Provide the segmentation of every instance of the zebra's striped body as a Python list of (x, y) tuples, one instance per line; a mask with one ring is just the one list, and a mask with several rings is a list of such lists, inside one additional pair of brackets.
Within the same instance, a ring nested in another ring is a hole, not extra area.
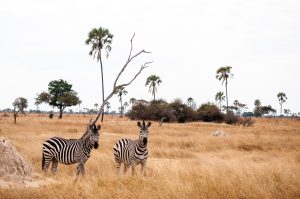
[(56, 173), (58, 163), (67, 164), (67, 165), (77, 163), (79, 163), (77, 169), (77, 175), (81, 172), (84, 176), (84, 164), (90, 156), (91, 148), (97, 148), (98, 146), (99, 135), (98, 131), (101, 127), (99, 124), (97, 128), (94, 123), (93, 125), (88, 125), (87, 129), (83, 136), (79, 139), (67, 139), (56, 137), (51, 138), (47, 140), (43, 143), (43, 152), (42, 169), (45, 173), (52, 161), (52, 165), (51, 169), (52, 173)]
[(120, 172), (120, 167), (122, 162), (124, 165), (124, 174), (125, 174), (127, 170), (131, 165), (132, 171), (132, 175), (134, 175), (135, 171), (134, 167), (139, 164), (141, 164), (141, 171), (145, 176), (146, 174), (146, 166), (148, 155), (147, 142), (148, 132), (148, 128), (151, 124), (149, 121), (146, 127), (144, 120), (142, 126), (140, 122), (138, 122), (138, 126), (140, 127), (140, 135), (139, 139), (135, 140), (133, 140), (125, 138), (121, 139), (115, 144), (114, 149), (114, 153), (116, 172), (118, 175)]

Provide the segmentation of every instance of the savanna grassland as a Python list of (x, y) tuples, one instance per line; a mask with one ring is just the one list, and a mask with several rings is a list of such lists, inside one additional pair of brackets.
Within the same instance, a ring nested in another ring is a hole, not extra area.
[[(145, 178), (139, 174), (132, 177), (130, 172), (119, 177), (114, 174), (113, 147), (115, 142), (122, 137), (137, 138), (139, 130), (135, 121), (130, 121), (125, 118), (121, 119), (117, 117), (106, 117), (101, 129), (100, 140), (100, 148), (93, 150), (90, 158), (85, 165), (86, 175), (80, 178), (74, 184), (76, 165), (67, 166), (59, 164), (57, 173), (54, 177), (49, 171), (45, 177), (41, 170), (41, 160), (42, 154), (41, 149), (43, 141), (50, 137), (59, 136), (66, 138), (80, 138), (91, 116), (66, 116), (61, 120), (55, 118), (51, 120), (46, 115), (30, 115), (18, 117), (18, 125), (14, 125), (12, 116), (8, 117), (0, 117), (0, 137), (5, 137), (11, 140), (22, 155), (33, 168), (37, 175), (37, 180), (53, 179), (48, 183), (35, 187), (20, 187), (0, 188), (0, 198), (152, 198), (300, 198), (300, 120), (284, 119), (257, 119), (253, 127), (242, 127), (199, 122), (182, 124), (171, 123), (160, 126), (155, 121), (150, 128), (148, 147), (150, 155), (148, 161), (148, 174)], [(217, 130), (223, 130), (227, 136), (211, 136)]]

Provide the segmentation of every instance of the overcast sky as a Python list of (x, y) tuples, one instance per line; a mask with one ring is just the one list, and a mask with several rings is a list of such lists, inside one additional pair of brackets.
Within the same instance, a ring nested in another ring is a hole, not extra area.
[[(101, 103), (100, 65), (87, 54), (91, 48), (84, 43), (90, 30), (99, 26), (108, 28), (114, 36), (110, 57), (104, 60), (105, 89), (107, 93), (111, 91), (113, 81), (127, 58), (130, 46), (129, 40), (135, 31), (136, 35), (134, 42), (134, 52), (144, 49), (152, 52), (152, 54), (143, 55), (130, 65), (120, 82), (121, 83), (131, 78), (144, 62), (154, 60), (153, 64), (148, 68), (126, 89), (128, 93), (124, 101), (128, 101), (132, 97), (149, 100), (153, 98), (145, 86), (146, 77), (153, 74), (160, 76), (163, 82), (158, 88), (157, 96), (170, 102), (175, 98), (182, 98), (184, 102), (189, 97), (193, 97), (197, 104), (214, 101), (215, 93), (226, 90), (214, 76), (219, 67), (228, 65), (232, 67), (233, 78), (229, 80), (228, 88), (230, 104), (236, 99), (248, 105), (252, 112), (254, 99), (260, 99), (263, 105), (272, 105), (279, 114), (278, 92), (285, 92), (288, 98), (284, 106), (294, 112), (300, 112), (300, 0), (253, 0), (249, 1), (235, 0), (164, 0), (89, 1), (57, 0), (46, 1), (34, 0), (0, 0), (0, 109), (10, 107), (15, 98), (22, 96), (28, 99), (30, 107), (34, 109), (34, 99), (39, 92), (46, 91), (49, 82), (60, 78), (68, 81), (79, 95), (83, 103), (82, 107), (92, 108), (95, 103)], [(112, 110), (118, 110), (118, 100), (116, 96), (111, 100)]]

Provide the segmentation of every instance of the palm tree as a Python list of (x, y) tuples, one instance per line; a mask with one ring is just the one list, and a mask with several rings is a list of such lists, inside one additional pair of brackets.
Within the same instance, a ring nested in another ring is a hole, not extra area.
[(136, 101), (136, 99), (134, 98), (130, 98), (129, 102), (131, 105), (132, 107)]
[(262, 114), (261, 101), (258, 99), (257, 98), (254, 102), (255, 107), (253, 112), (256, 117), (260, 117)]
[(107, 101), (105, 104), (107, 111), (108, 114), (110, 107), (111, 109), (110, 105), (109, 101), (108, 103)]
[(98, 105), (99, 107), (98, 103), (95, 103), (94, 106), (96, 112), (97, 110)]
[(254, 102), (255, 107), (260, 107), (261, 105), (261, 101), (258, 99), (257, 98)]
[(225, 81), (226, 92), (226, 96), (227, 108), (227, 113), (228, 111), (228, 93), (227, 89), (228, 79), (229, 78), (233, 76), (233, 74), (231, 74), (231, 71), (232, 67), (230, 66), (224, 66), (226, 67), (221, 67), (217, 70), (216, 74), (217, 72), (216, 78), (220, 81), (222, 81), (222, 86)]
[(225, 99), (224, 93), (220, 91), (221, 92), (217, 92), (215, 98), (216, 102), (219, 104), (220, 110), (221, 112), (222, 108), (222, 101), (226, 100)]
[(284, 109), (284, 114), (286, 114), (286, 116), (289, 116), (291, 112), (290, 109)]
[(196, 105), (193, 98), (191, 97), (190, 96), (187, 100), (187, 104), (190, 108), (195, 109), (196, 107)]
[(147, 78), (145, 86), (148, 86), (149, 84), (149, 92), (152, 93), (152, 94), (154, 98), (155, 101), (155, 94), (157, 91), (157, 86), (159, 86), (162, 82), (159, 76), (153, 75), (152, 75)]
[(120, 110), (121, 118), (123, 115), (123, 109), (122, 96), (127, 94), (128, 93), (125, 89), (125, 87), (121, 87), (118, 91), (118, 95), (121, 106), (120, 105)]
[[(97, 29), (95, 28), (90, 31), (88, 37), (87, 41), (86, 39), (86, 44), (92, 46), (91, 50), (89, 53), (90, 56), (96, 57), (97, 61), (101, 62), (100, 63), (101, 69), (102, 89), (102, 102), (104, 102), (104, 83), (102, 59), (102, 49), (104, 48), (106, 52), (106, 56), (108, 57), (110, 50), (111, 52), (111, 47), (113, 36), (109, 31), (110, 30), (100, 27)], [(104, 113), (102, 111), (101, 122), (103, 122), (103, 117)]]
[(124, 105), (124, 113), (126, 113), (126, 107), (130, 106), (129, 105), (128, 102), (125, 102)]
[(282, 115), (282, 105), (285, 101), (286, 103), (286, 100), (289, 98), (287, 98), (285, 93), (281, 92), (277, 94), (277, 97), (279, 101), (279, 103), (281, 107), (280, 111), (280, 115)]

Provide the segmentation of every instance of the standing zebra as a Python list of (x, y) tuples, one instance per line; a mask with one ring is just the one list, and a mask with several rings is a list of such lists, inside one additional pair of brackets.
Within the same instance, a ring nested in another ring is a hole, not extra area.
[(54, 174), (56, 173), (58, 162), (69, 165), (70, 164), (78, 163), (77, 172), (78, 176), (81, 172), (83, 176), (85, 173), (84, 164), (90, 156), (91, 149), (94, 147), (96, 150), (98, 147), (99, 135), (99, 131), (101, 127), (99, 124), (96, 128), (96, 125), (92, 123), (93, 124), (88, 124), (86, 131), (80, 139), (67, 139), (56, 137), (51, 138), (47, 140), (43, 143), (42, 171), (46, 172), (51, 162), (52, 162), (51, 172)]
[(146, 126), (144, 120), (142, 124), (140, 123), (142, 122), (137, 122), (137, 124), (140, 128), (140, 130), (139, 139), (135, 140), (133, 140), (125, 138), (121, 139), (115, 144), (114, 149), (115, 166), (116, 172), (118, 175), (120, 172), (120, 167), (122, 162), (124, 165), (124, 174), (125, 174), (130, 166), (131, 166), (132, 170), (132, 175), (136, 174), (135, 173), (135, 166), (139, 164), (141, 164), (141, 172), (145, 177), (146, 173), (146, 166), (148, 155), (147, 143), (148, 133), (148, 127), (150, 127), (151, 123), (152, 122), (148, 122)]

